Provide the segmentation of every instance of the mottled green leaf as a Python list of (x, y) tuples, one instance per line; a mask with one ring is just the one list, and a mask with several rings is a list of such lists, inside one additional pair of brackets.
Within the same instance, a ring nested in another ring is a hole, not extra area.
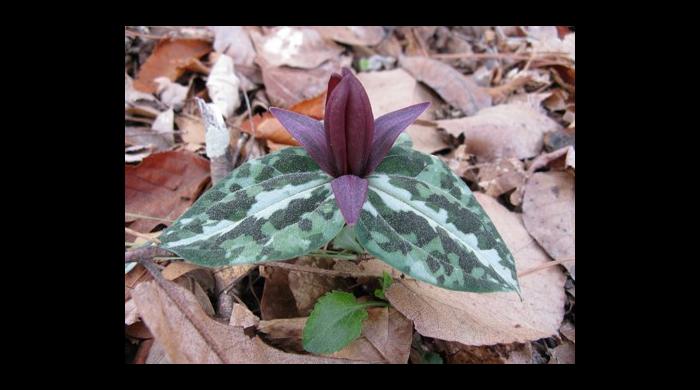
[(369, 184), (368, 197), (355, 230), (359, 241), (367, 251), (408, 275), (431, 284), (453, 290), (477, 292), (518, 291), (514, 259), (493, 224), (462, 180), (454, 175), (446, 165), (436, 157), (424, 154), (411, 149), (395, 146), (372, 175), (368, 176)]
[(362, 321), (368, 317), (367, 307), (372, 306), (385, 305), (378, 302), (359, 303), (353, 295), (346, 292), (334, 291), (326, 294), (318, 300), (304, 327), (302, 339), (304, 349), (309, 352), (323, 354), (337, 352), (359, 337), (362, 329)]
[(360, 245), (358, 241), (353, 227), (346, 225), (337, 236), (333, 239), (332, 243), (335, 248), (344, 249), (349, 250), (358, 254), (361, 254), (365, 252), (364, 248)]
[(336, 204), (330, 183), (332, 178), (322, 171), (302, 148), (287, 148), (242, 165), (202, 196), (195, 204), (161, 235), (161, 247), (173, 252), (191, 262), (207, 266), (215, 266), (288, 259), (305, 254), (322, 246), (335, 237), (344, 225), (344, 220)]

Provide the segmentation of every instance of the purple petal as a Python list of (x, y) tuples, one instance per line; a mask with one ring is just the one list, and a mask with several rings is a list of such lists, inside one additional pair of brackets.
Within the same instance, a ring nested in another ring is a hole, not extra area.
[(430, 102), (426, 102), (407, 107), (399, 110), (388, 113), (376, 119), (374, 124), (375, 126), (374, 138), (372, 142), (370, 157), (363, 176), (370, 173), (379, 165), (391, 148), (396, 139), (404, 129), (405, 129), (411, 124), (430, 106)]
[(357, 222), (363, 205), (367, 198), (368, 186), (368, 180), (352, 175), (345, 175), (332, 180), (331, 185), (337, 204), (340, 209), (343, 216), (348, 225), (352, 226)]
[(329, 98), (333, 91), (337, 85), (342, 79), (341, 75), (337, 73), (332, 73), (329, 80), (327, 89), (326, 98), (326, 110), (328, 104)]
[(328, 147), (323, 126), (321, 122), (307, 116), (283, 109), (272, 107), (270, 111), (290, 133), (303, 147), (314, 161), (320, 166), (322, 170), (332, 176), (336, 176), (336, 171), (332, 161), (331, 153)]
[(341, 176), (348, 173), (347, 160), (347, 146), (345, 130), (345, 126), (347, 102), (347, 97), (349, 93), (349, 86), (348, 79), (344, 78), (339, 82), (335, 86), (332, 93), (327, 97), (326, 110), (324, 116), (324, 126), (327, 142), (336, 168), (337, 176)]
[(348, 172), (357, 176), (361, 176), (367, 163), (370, 154), (372, 142), (374, 134), (374, 119), (368, 95), (359, 80), (347, 69), (347, 68), (343, 68), (343, 81), (347, 80), (348, 92), (346, 102), (345, 129), (347, 148)]

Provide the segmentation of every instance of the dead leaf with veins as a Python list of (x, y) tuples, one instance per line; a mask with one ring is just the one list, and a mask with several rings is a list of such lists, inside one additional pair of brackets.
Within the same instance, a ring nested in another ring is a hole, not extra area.
[(169, 360), (177, 364), (228, 363), (242, 363), (273, 364), (290, 363), (294, 364), (315, 363), (348, 363), (352, 361), (307, 355), (301, 355), (286, 353), (269, 346), (256, 336), (251, 338), (245, 335), (243, 328), (219, 323), (208, 316), (202, 309), (192, 293), (172, 282), (163, 280), (139, 284), (133, 292), (135, 302), (141, 316), (153, 334), (156, 340), (161, 343)]
[(460, 109), (467, 115), (473, 115), (483, 108), (490, 107), (492, 103), (491, 97), (484, 89), (480, 87), (472, 80), (449, 65), (434, 59), (426, 57), (402, 57), (399, 61), (400, 66), (407, 71), (417, 80), (426, 84), (434, 90), (447, 102), (453, 106)]
[[(575, 259), (575, 178), (567, 172), (537, 172), (529, 178), (524, 190), (523, 211), (523, 221), (527, 230), (553, 259), (557, 260)], [(562, 264), (575, 280), (575, 261), (567, 261)]]
[(464, 142), (468, 152), (476, 155), (485, 160), (493, 160), (499, 158), (513, 158), (522, 159), (534, 157), (543, 149), (543, 138), (546, 133), (558, 130), (562, 127), (544, 113), (523, 104), (503, 104), (497, 106), (485, 108), (473, 116), (464, 118), (443, 120), (437, 121), (439, 127), (444, 129), (455, 138), (464, 133)]

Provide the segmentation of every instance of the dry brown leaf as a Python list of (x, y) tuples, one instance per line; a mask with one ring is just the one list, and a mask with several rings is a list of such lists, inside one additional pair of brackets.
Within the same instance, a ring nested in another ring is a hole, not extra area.
[(342, 67), (351, 65), (352, 58), (346, 56), (328, 61), (313, 69), (301, 69), (283, 66), (278, 67), (272, 66), (263, 62), (259, 62), (262, 69), (262, 78), (266, 89), (266, 93), (272, 106), (287, 108), (304, 100), (312, 98), (317, 96), (325, 91), (331, 74), (334, 73), (340, 73)]
[[(209, 161), (190, 152), (182, 151), (171, 151), (153, 154), (145, 158), (142, 163), (136, 166), (125, 166), (125, 212), (169, 220), (174, 220), (187, 210), (200, 194), (208, 182), (209, 178)], [(137, 218), (129, 227), (134, 230), (144, 233), (148, 233), (159, 224), (168, 224), (165, 222), (151, 219)]]
[[(299, 144), (287, 131), (275, 117), (271, 115), (269, 111), (253, 118), (254, 130), (251, 128), (250, 121), (244, 121), (241, 126), (241, 130), (254, 136), (260, 138), (270, 141), (275, 145), (286, 145), (299, 146)], [(290, 107), (289, 110), (321, 120), (324, 117), (326, 92), (324, 90), (320, 95), (300, 102)]]
[(291, 318), (277, 319), (265, 321), (260, 321), (257, 327), (258, 332), (263, 333), (267, 342), (286, 351), (302, 353), (305, 352), (302, 343), (302, 335), (304, 327), (308, 317), (301, 317), (299, 318)]
[(214, 271), (215, 287), (215, 292), (217, 295), (230, 286), (235, 280), (239, 280), (249, 273), (252, 269), (258, 267), (252, 264), (244, 264), (240, 265), (235, 265), (223, 267)]
[(395, 364), (404, 364), (408, 361), (413, 333), (413, 325), (411, 321), (402, 314), (392, 307), (387, 308), (374, 308), (368, 309), (368, 317), (363, 326), (362, 334), (377, 350), (380, 354), (387, 362)]
[(260, 321), (258, 317), (253, 314), (248, 308), (238, 303), (234, 303), (232, 313), (230, 318), (229, 325), (234, 326), (246, 328), (257, 326)]
[(382, 356), (372, 343), (364, 337), (361, 336), (353, 341), (341, 350), (328, 355), (330, 357), (346, 359), (356, 361), (360, 361), (376, 363), (385, 362)]
[[(435, 107), (440, 103), (439, 99), (426, 88), (418, 83), (411, 75), (402, 69), (395, 69), (389, 71), (361, 73), (357, 76), (365, 88), (371, 103), (373, 114), (375, 118), (407, 106), (428, 101), (432, 103), (430, 108), (423, 113), (418, 119), (430, 120)], [(411, 124), (405, 131), (411, 138), (413, 142), (413, 148), (425, 153), (431, 153), (450, 147), (445, 142), (442, 135), (433, 127), (415, 124)]]
[(258, 52), (258, 61), (262, 60), (270, 67), (287, 66), (305, 69), (312, 69), (331, 59), (335, 59), (343, 52), (343, 48), (330, 40), (324, 38), (315, 30), (311, 28), (291, 27), (284, 26), (272, 28), (266, 36), (254, 32), (250, 35)]
[(141, 321), (137, 321), (131, 325), (127, 326), (125, 330), (126, 335), (132, 338), (144, 340), (147, 339), (153, 339), (153, 336), (150, 331), (145, 324)]
[(532, 345), (529, 343), (498, 344), (489, 346), (469, 346), (455, 342), (450, 342), (437, 340), (436, 344), (445, 354), (447, 363), (454, 364), (534, 364)]
[(134, 299), (130, 299), (125, 302), (125, 325), (131, 325), (135, 323), (139, 320), (139, 315), (135, 304), (133, 300)]
[(491, 107), (491, 97), (484, 89), (480, 87), (472, 80), (459, 72), (449, 65), (439, 61), (426, 57), (401, 57), (399, 62), (401, 67), (408, 71), (417, 80), (425, 83), (438, 93), (444, 100), (453, 106), (460, 109), (467, 115), (475, 115), (481, 108)]
[(193, 58), (199, 58), (212, 51), (211, 42), (199, 39), (165, 38), (158, 42), (151, 55), (141, 67), (137, 76), (134, 82), (134, 87), (141, 92), (154, 93), (157, 88), (157, 84), (153, 81), (159, 77), (168, 77), (172, 82), (181, 76), (188, 61)]
[[(528, 231), (554, 260), (574, 259), (575, 255), (575, 178), (567, 172), (537, 172), (529, 178), (524, 191), (523, 210), (523, 222)], [(562, 263), (575, 279), (575, 261)]]
[(565, 342), (550, 350), (551, 356), (552, 354), (549, 364), (575, 364), (575, 344), (569, 342)]
[(565, 320), (562, 324), (559, 330), (562, 335), (567, 339), (573, 343), (575, 343), (575, 326), (571, 321), (567, 320)]
[(204, 146), (205, 142), (205, 128), (201, 119), (193, 116), (185, 115), (180, 115), (175, 118), (175, 122), (179, 130), (183, 141), (186, 145), (185, 148), (190, 151), (195, 152)]
[(534, 157), (542, 150), (543, 138), (546, 133), (558, 130), (561, 126), (541, 112), (523, 104), (504, 104), (483, 109), (475, 116), (462, 118), (437, 121), (439, 127), (443, 128), (454, 137), (459, 137), (463, 132), (465, 138), (464, 142), (468, 152), (486, 160), (492, 160), (498, 158), (512, 158), (522, 159)]
[(169, 360), (161, 343), (155, 340), (154, 341), (149, 352), (148, 356), (146, 359), (145, 364), (171, 364), (170, 360)]
[(261, 319), (268, 320), (283, 318), (291, 318), (300, 317), (294, 296), (289, 286), (289, 280), (288, 278), (289, 270), (271, 267), (261, 267), (261, 273), (266, 279), (261, 300)]
[(251, 338), (245, 335), (243, 328), (225, 325), (208, 317), (201, 308), (192, 294), (185, 289), (167, 280), (161, 280), (163, 288), (154, 281), (140, 284), (133, 292), (135, 302), (142, 317), (158, 342), (162, 344), (170, 361), (177, 364), (190, 363), (325, 363), (346, 363), (349, 361), (306, 355), (297, 355), (282, 352), (267, 345), (258, 337)]
[(200, 266), (182, 261), (175, 262), (171, 262), (166, 268), (162, 270), (162, 275), (167, 279), (172, 281), (184, 275), (193, 270), (200, 269)]
[(444, 156), (440, 156), (440, 157), (456, 175), (462, 177), (471, 182), (478, 182), (479, 180), (477, 174), (478, 170), (474, 168), (478, 167), (475, 162), (476, 160), (475, 156), (467, 153), (465, 145), (461, 144), (451, 152)]
[[(289, 287), (293, 295), (300, 316), (305, 316), (309, 315), (318, 299), (327, 292), (349, 286), (338, 278), (326, 276), (310, 272), (290, 271), (288, 277)], [(293, 263), (298, 265), (324, 269), (332, 269), (334, 261), (329, 259), (310, 257), (300, 257)]]
[(231, 57), (236, 65), (241, 65), (252, 66), (255, 59), (256, 53), (247, 31), (242, 26), (212, 26), (208, 28), (213, 31), (215, 35), (213, 45), (214, 51), (225, 54)]
[(486, 194), (493, 197), (497, 197), (509, 191), (524, 185), (527, 176), (522, 161), (514, 158), (507, 159), (499, 159), (494, 162), (479, 168), (478, 179), (479, 186), (484, 189)]
[(373, 46), (378, 44), (381, 42), (385, 35), (383, 28), (378, 26), (325, 26), (321, 27), (313, 27), (323, 38), (334, 40), (334, 41), (350, 45), (361, 46)]
[[(149, 151), (149, 153), (169, 150), (173, 145), (172, 134), (161, 134), (148, 127), (135, 127), (127, 126), (125, 129), (125, 143), (130, 145), (146, 147)], [(147, 156), (143, 156), (144, 159)]]
[(141, 264), (138, 264), (128, 272), (125, 276), (125, 302), (131, 298), (131, 292), (136, 285), (142, 282), (152, 280), (152, 276), (147, 271)]
[(207, 294), (197, 281), (193, 278), (188, 277), (184, 275), (172, 281), (180, 286), (186, 289), (193, 294), (200, 306), (204, 311), (207, 315), (212, 317), (216, 314), (210, 299)]
[[(422, 335), (473, 346), (530, 341), (550, 336), (557, 333), (564, 315), (565, 292), (563, 288), (566, 278), (561, 270), (555, 267), (550, 267), (519, 279), (523, 301), (519, 299), (516, 293), (496, 293), (480, 294), (447, 290), (414, 280), (401, 280), (393, 283), (386, 295), (394, 307), (414, 322), (416, 330)], [(518, 214), (512, 213), (489, 196), (479, 193), (473, 193), (491, 219), (515, 258), (517, 271), (522, 271), (549, 262), (549, 258), (532, 239), (526, 231)]]

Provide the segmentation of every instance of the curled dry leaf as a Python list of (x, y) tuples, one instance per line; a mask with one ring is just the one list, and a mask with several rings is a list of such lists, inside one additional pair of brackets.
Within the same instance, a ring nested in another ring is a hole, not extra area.
[[(567, 172), (537, 172), (529, 178), (524, 190), (523, 211), (523, 222), (528, 231), (547, 252), (551, 256), (556, 260), (574, 259), (575, 255), (575, 178)], [(575, 262), (571, 261), (562, 263), (575, 279)]]
[(426, 57), (401, 57), (399, 62), (401, 67), (408, 71), (417, 80), (425, 83), (438, 93), (444, 100), (453, 106), (460, 109), (467, 115), (473, 115), (483, 108), (491, 107), (491, 97), (484, 89), (480, 87), (472, 80), (459, 72), (449, 65), (439, 61)]
[(315, 30), (311, 28), (291, 27), (284, 26), (271, 29), (270, 33), (264, 36), (255, 32), (250, 35), (258, 52), (258, 59), (273, 67), (284, 66), (306, 69), (314, 69), (326, 61), (337, 57), (343, 52), (343, 48), (330, 40), (324, 38)]
[[(433, 104), (418, 119), (428, 120), (432, 119), (433, 111), (439, 104), (440, 100), (426, 88), (417, 82), (415, 78), (402, 69), (395, 69), (390, 71), (363, 73), (358, 74), (358, 78), (366, 89), (372, 108), (373, 114), (376, 118), (387, 113), (412, 105), (428, 101)], [(444, 149), (450, 146), (445, 142), (443, 135), (434, 127), (417, 124), (413, 123), (405, 131), (411, 138), (413, 142), (413, 148), (425, 153), (430, 153)]]
[(189, 291), (167, 280), (161, 280), (162, 285), (154, 281), (140, 284), (133, 292), (134, 299), (142, 317), (157, 341), (161, 343), (170, 361), (177, 364), (193, 363), (197, 364), (206, 363), (255, 363), (259, 364), (274, 363), (346, 363), (350, 361), (307, 355), (299, 355), (282, 352), (267, 345), (257, 336), (252, 338), (245, 335), (243, 328), (222, 324), (210, 318), (201, 308), (196, 299)]
[(239, 89), (240, 81), (236, 75), (234, 69), (234, 63), (232, 58), (224, 55), (219, 57), (210, 72), (209, 77), (206, 83), (208, 93), (212, 101), (219, 109), (225, 118), (229, 118), (240, 105)]
[[(554, 266), (523, 277), (519, 280), (523, 301), (514, 293), (496, 293), (480, 294), (447, 290), (411, 279), (395, 281), (385, 294), (394, 307), (414, 322), (416, 330), (422, 335), (472, 346), (489, 345), (500, 343), (506, 344), (535, 340), (556, 334), (564, 315), (565, 294), (563, 289), (566, 278), (561, 270)], [(473, 193), (491, 219), (516, 259), (516, 268), (520, 272), (550, 261), (548, 257), (531, 238), (525, 229), (519, 215), (509, 211), (494, 199), (481, 193)]]
[(198, 59), (211, 51), (211, 43), (206, 40), (197, 39), (165, 38), (158, 42), (151, 55), (140, 69), (134, 83), (134, 87), (141, 92), (154, 93), (157, 89), (157, 85), (154, 80), (159, 77), (167, 77), (173, 82), (184, 73), (184, 69), (192, 58)]
[(385, 36), (384, 29), (378, 26), (325, 26), (321, 27), (313, 27), (323, 38), (334, 40), (334, 41), (350, 45), (361, 46), (373, 46), (379, 44)]
[(492, 160), (498, 158), (513, 158), (522, 159), (534, 157), (542, 150), (543, 138), (546, 133), (558, 130), (561, 126), (551, 119), (547, 115), (524, 104), (504, 104), (483, 109), (475, 116), (462, 118), (437, 121), (439, 126), (455, 137), (459, 137), (463, 133), (465, 138), (464, 142), (468, 152), (486, 160)]
[(262, 78), (266, 89), (266, 93), (272, 106), (286, 108), (307, 99), (315, 97), (322, 93), (326, 90), (328, 81), (332, 73), (340, 73), (343, 66), (350, 66), (352, 60), (351, 57), (343, 56), (325, 62), (316, 68), (310, 69), (301, 69), (284, 66), (272, 66), (262, 61), (258, 61), (262, 69)]
[[(209, 161), (190, 152), (182, 151), (170, 151), (162, 153), (153, 154), (145, 158), (142, 163), (136, 166), (125, 166), (125, 212), (173, 221), (186, 211), (197, 198), (209, 181)], [(169, 224), (164, 221), (137, 217), (129, 227), (134, 230), (144, 233), (149, 232), (159, 224)]]
[(153, 80), (157, 86), (156, 92), (162, 102), (173, 109), (180, 109), (184, 104), (189, 88), (173, 81), (166, 77), (159, 77)]
[[(270, 115), (269, 111), (253, 117), (253, 123), (255, 129), (251, 128), (250, 121), (244, 121), (241, 126), (241, 130), (258, 138), (266, 139), (274, 144), (283, 145), (299, 146), (299, 144), (274, 116)], [(291, 106), (289, 110), (312, 117), (319, 120), (324, 118), (326, 92), (324, 91), (319, 95), (310, 99), (305, 100)]]

